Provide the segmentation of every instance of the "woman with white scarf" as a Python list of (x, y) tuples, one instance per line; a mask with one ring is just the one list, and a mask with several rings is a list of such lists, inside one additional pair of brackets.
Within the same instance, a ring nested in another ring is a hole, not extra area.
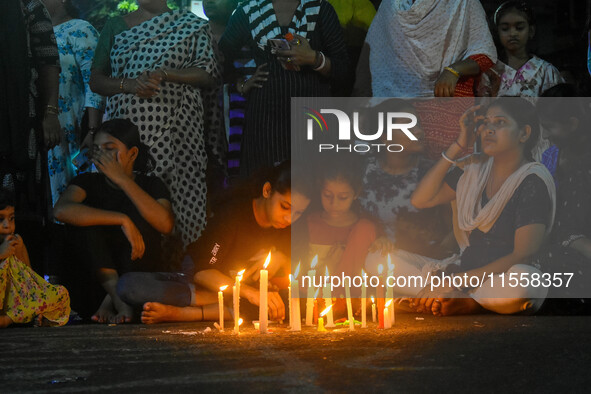
[[(443, 261), (427, 260), (419, 256), (401, 255), (397, 256), (396, 266), (402, 269), (405, 264), (419, 266), (431, 275), (449, 275), (481, 279), (477, 285), (464, 282), (458, 287), (439, 287), (432, 290), (429, 284), (411, 301), (418, 310), (440, 315), (477, 313), (486, 310), (504, 314), (524, 312), (533, 313), (540, 308), (548, 291), (547, 287), (525, 284), (521, 279), (526, 276), (530, 281), (542, 273), (533, 267), (525, 264), (539, 249), (552, 226), (555, 209), (555, 187), (552, 177), (543, 165), (535, 161), (532, 153), (540, 138), (540, 131), (535, 109), (529, 102), (520, 98), (503, 98), (495, 101), (486, 108), (476, 106), (467, 111), (460, 120), (460, 135), (443, 153), (442, 157), (420, 182), (410, 201), (416, 208), (426, 208), (455, 201), (457, 205), (456, 237), (462, 249), (461, 256)], [(482, 153), (473, 155), (460, 162), (456, 161), (478, 137), (481, 141)], [(518, 287), (510, 287), (509, 278), (520, 278)], [(452, 165), (457, 165), (453, 170), (448, 171)]]

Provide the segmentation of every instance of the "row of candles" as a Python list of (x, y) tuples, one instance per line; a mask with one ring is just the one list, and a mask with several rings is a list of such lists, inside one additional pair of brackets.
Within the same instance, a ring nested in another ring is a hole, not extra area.
[[(288, 290), (289, 325), (292, 331), (301, 331), (301, 321), (298, 277), (300, 265), (299, 263), (293, 275), (289, 274), (290, 284)], [(269, 252), (259, 276), (260, 295), (259, 306), (259, 333), (268, 333), (268, 273), (267, 268), (271, 259), (271, 252)], [(378, 287), (378, 294), (379, 328), (389, 329), (395, 322), (395, 305), (393, 301), (393, 291), (392, 287), (387, 288), (385, 298), (383, 294), (383, 288)], [(322, 297), (327, 307), (318, 315), (318, 331), (326, 331), (326, 327), (335, 327), (332, 308), (332, 296), (330, 286), (324, 286)], [(240, 296), (240, 284), (245, 270), (241, 270), (236, 276), (233, 290), (234, 333), (238, 333), (242, 320), (239, 316)], [(313, 327), (314, 311), (318, 307), (317, 302), (320, 288), (314, 290), (313, 286), (309, 286), (307, 295), (305, 325)], [(355, 330), (350, 290), (349, 286), (345, 284), (345, 292), (348, 322), (350, 331)], [(220, 331), (224, 331), (224, 307), (223, 292), (229, 285), (221, 286), (218, 293), (219, 309), (219, 323)], [(367, 289), (364, 285), (361, 289), (361, 328), (367, 328), (366, 318)], [(311, 263), (308, 277), (313, 278), (316, 274), (315, 268), (318, 262), (318, 256), (315, 256)], [(372, 321), (376, 323), (376, 306), (375, 299), (371, 295)], [(392, 277), (394, 268), (389, 253), (387, 257), (388, 267), (388, 275)], [(379, 264), (378, 269), (380, 275), (383, 271), (383, 266)], [(329, 276), (328, 268), (326, 268), (326, 276)], [(324, 315), (328, 319), (324, 325)], [(362, 269), (362, 278), (365, 274)]]

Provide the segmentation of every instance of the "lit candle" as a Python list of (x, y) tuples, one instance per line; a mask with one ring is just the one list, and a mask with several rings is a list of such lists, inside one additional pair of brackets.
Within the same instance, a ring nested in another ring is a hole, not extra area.
[(366, 275), (363, 269), (362, 269), (361, 273), (362, 279), (363, 277), (364, 282), (362, 286), (361, 307), (362, 328), (366, 328), (366, 294), (367, 290), (365, 284), (365, 275)]
[(376, 290), (377, 294), (377, 298), (378, 328), (384, 328), (384, 322), (383, 318), (384, 308), (384, 302), (385, 304), (384, 298), (383, 277), (382, 275), (384, 268), (382, 264), (378, 264), (378, 271), (380, 284)]
[(293, 275), (289, 274), (289, 278), (288, 295), (288, 308), (289, 324), (289, 328), (293, 327), (292, 326), (292, 305), (291, 307), (292, 301), (291, 303), (292, 297), (292, 293), (291, 289), (292, 283), (292, 276)]
[(391, 315), (390, 308), (391, 310), (391, 305), (393, 304), (392, 299), (391, 299), (386, 302), (384, 309), (384, 329), (388, 329), (391, 328), (392, 324)]
[(233, 287), (233, 297), (234, 319), (234, 332), (237, 333), (239, 332), (239, 315), (240, 293), (240, 282), (245, 271), (244, 269), (238, 273), (235, 279), (235, 284)]
[(371, 296), (372, 306), (372, 322), (375, 323), (376, 321), (376, 309), (375, 300), (373, 296)]
[(313, 324), (317, 324), (318, 320), (319, 313), (319, 309), (321, 306), (319, 304), (319, 294), (320, 288), (317, 288), (314, 294), (313, 301)]
[(318, 322), (318, 326), (317, 330), (321, 332), (325, 332), (327, 331), (324, 324), (324, 316), (332, 310), (332, 304), (330, 305), (328, 305), (320, 314)]
[(314, 269), (318, 262), (318, 254), (311, 261), (310, 269), (308, 272), (308, 276), (310, 279), (310, 286), (308, 287), (306, 309), (306, 317), (305, 326), (312, 326), (313, 322), (314, 292), (314, 288), (312, 285), (313, 278), (314, 278), (316, 273), (315, 269)]
[(219, 309), (219, 321), (220, 331), (224, 331), (224, 310), (223, 291), (229, 286), (228, 285), (222, 286), (221, 286), (218, 293)]
[(348, 314), (349, 326), (349, 330), (352, 331), (354, 330), (354, 320), (352, 306), (351, 300), (350, 289), (349, 284), (345, 283), (346, 299), (347, 310)]
[(389, 299), (392, 301), (391, 306), (389, 309), (390, 327), (393, 322), (394, 316), (393, 309), (394, 305), (393, 300), (393, 287), (388, 286), (388, 281), (390, 277), (393, 277), (394, 268), (394, 264), (392, 264), (391, 257), (389, 253), (388, 252), (387, 259), (388, 272), (388, 276), (386, 279), (387, 288), (386, 293), (386, 301), (387, 303)]
[(291, 331), (301, 331), (301, 317), (300, 310), (299, 287), (299, 282), (297, 279), (299, 273), (301, 261), (296, 268), (293, 278), (291, 282), (291, 296), (290, 300), (291, 308), (291, 314), (294, 316), (291, 320)]
[(259, 328), (260, 332), (265, 334), (269, 331), (267, 329), (268, 323), (268, 272), (266, 269), (270, 262), (271, 256), (271, 252), (269, 252), (262, 270), (260, 272), (260, 293), (259, 316)]
[[(327, 280), (323, 289), (323, 297), (325, 302), (325, 306), (332, 305), (332, 297), (330, 285), (329, 281)], [(329, 309), (327, 313), (327, 320), (326, 327), (335, 327), (334, 321), (333, 318), (333, 313), (332, 309)], [(328, 267), (326, 267), (325, 273), (325, 277), (328, 278), (329, 274)]]

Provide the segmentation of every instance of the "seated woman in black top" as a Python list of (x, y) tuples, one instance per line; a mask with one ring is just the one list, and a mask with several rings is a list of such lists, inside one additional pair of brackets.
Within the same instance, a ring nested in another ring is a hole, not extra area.
[[(463, 251), (459, 260), (432, 265), (437, 274), (452, 274), (480, 279), (481, 283), (462, 283), (463, 290), (451, 287), (439, 288), (433, 292), (424, 289), (413, 302), (419, 310), (438, 315), (469, 313), (486, 310), (506, 314), (538, 311), (546, 295), (548, 288), (524, 285), (509, 287), (509, 278), (526, 276), (530, 279), (541, 272), (525, 264), (540, 247), (553, 222), (555, 203), (555, 190), (552, 177), (543, 165), (533, 160), (532, 152), (540, 136), (539, 126), (534, 106), (522, 98), (502, 98), (495, 101), (482, 113), (479, 106), (471, 108), (462, 117), (460, 122), (461, 130), (458, 139), (443, 153), (442, 157), (420, 182), (411, 199), (414, 206), (424, 208), (457, 201), (457, 226), (456, 237)], [(472, 155), (462, 163), (454, 162), (467, 147), (473, 145), (479, 134), (483, 154)], [(452, 163), (463, 166), (447, 173)], [(505, 287), (500, 286), (505, 278)]]
[[(255, 182), (257, 193), (235, 193), (232, 200), (222, 204), (216, 209), (201, 237), (187, 248), (187, 256), (183, 264), (184, 272), (179, 274), (133, 272), (122, 276), (118, 289), (120, 297), (131, 305), (143, 307), (142, 322), (150, 324), (167, 321), (218, 320), (218, 306), (217, 293), (221, 286), (229, 285), (225, 292), (226, 300), (232, 300), (232, 287), (237, 272), (247, 269), (242, 281), (240, 294), (242, 298), (241, 309), (244, 313), (259, 311), (258, 271), (271, 249), (272, 259), (268, 268), (270, 280), (290, 272), (290, 225), (302, 215), (310, 200), (305, 185), (292, 187), (290, 161), (285, 161)], [(285, 306), (277, 291), (270, 291), (268, 307), (271, 319), (285, 319)], [(224, 316), (231, 316), (229, 312)]]
[(75, 177), (55, 205), (54, 214), (56, 219), (68, 224), (82, 227), (75, 233), (87, 255), (82, 257), (91, 264), (107, 294), (92, 320), (101, 323), (120, 323), (131, 322), (133, 309), (119, 298), (116, 291), (119, 275), (131, 271), (161, 271), (161, 234), (169, 234), (175, 225), (167, 188), (160, 179), (134, 172), (146, 170), (150, 159), (147, 147), (140, 142), (138, 128), (128, 120), (115, 119), (104, 123), (93, 138), (93, 162), (101, 173), (86, 173)]

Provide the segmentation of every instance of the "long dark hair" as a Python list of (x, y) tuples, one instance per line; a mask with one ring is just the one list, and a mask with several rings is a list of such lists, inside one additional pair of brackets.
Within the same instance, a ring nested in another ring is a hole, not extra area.
[(15, 198), (14, 193), (4, 188), (0, 188), (0, 210), (3, 210), (10, 206), (14, 207), (15, 205)]
[(520, 97), (499, 97), (488, 106), (487, 110), (493, 107), (500, 108), (515, 120), (519, 128), (530, 126), (531, 130), (531, 133), (524, 145), (524, 155), (529, 161), (534, 161), (533, 154), (533, 150), (540, 139), (540, 127), (539, 120), (535, 106), (529, 101)]
[(108, 134), (122, 142), (129, 149), (136, 147), (138, 148), (138, 154), (134, 164), (134, 171), (145, 174), (153, 169), (155, 161), (149, 152), (149, 147), (140, 141), (139, 128), (128, 119), (112, 119), (102, 124), (97, 132), (102, 132)]

